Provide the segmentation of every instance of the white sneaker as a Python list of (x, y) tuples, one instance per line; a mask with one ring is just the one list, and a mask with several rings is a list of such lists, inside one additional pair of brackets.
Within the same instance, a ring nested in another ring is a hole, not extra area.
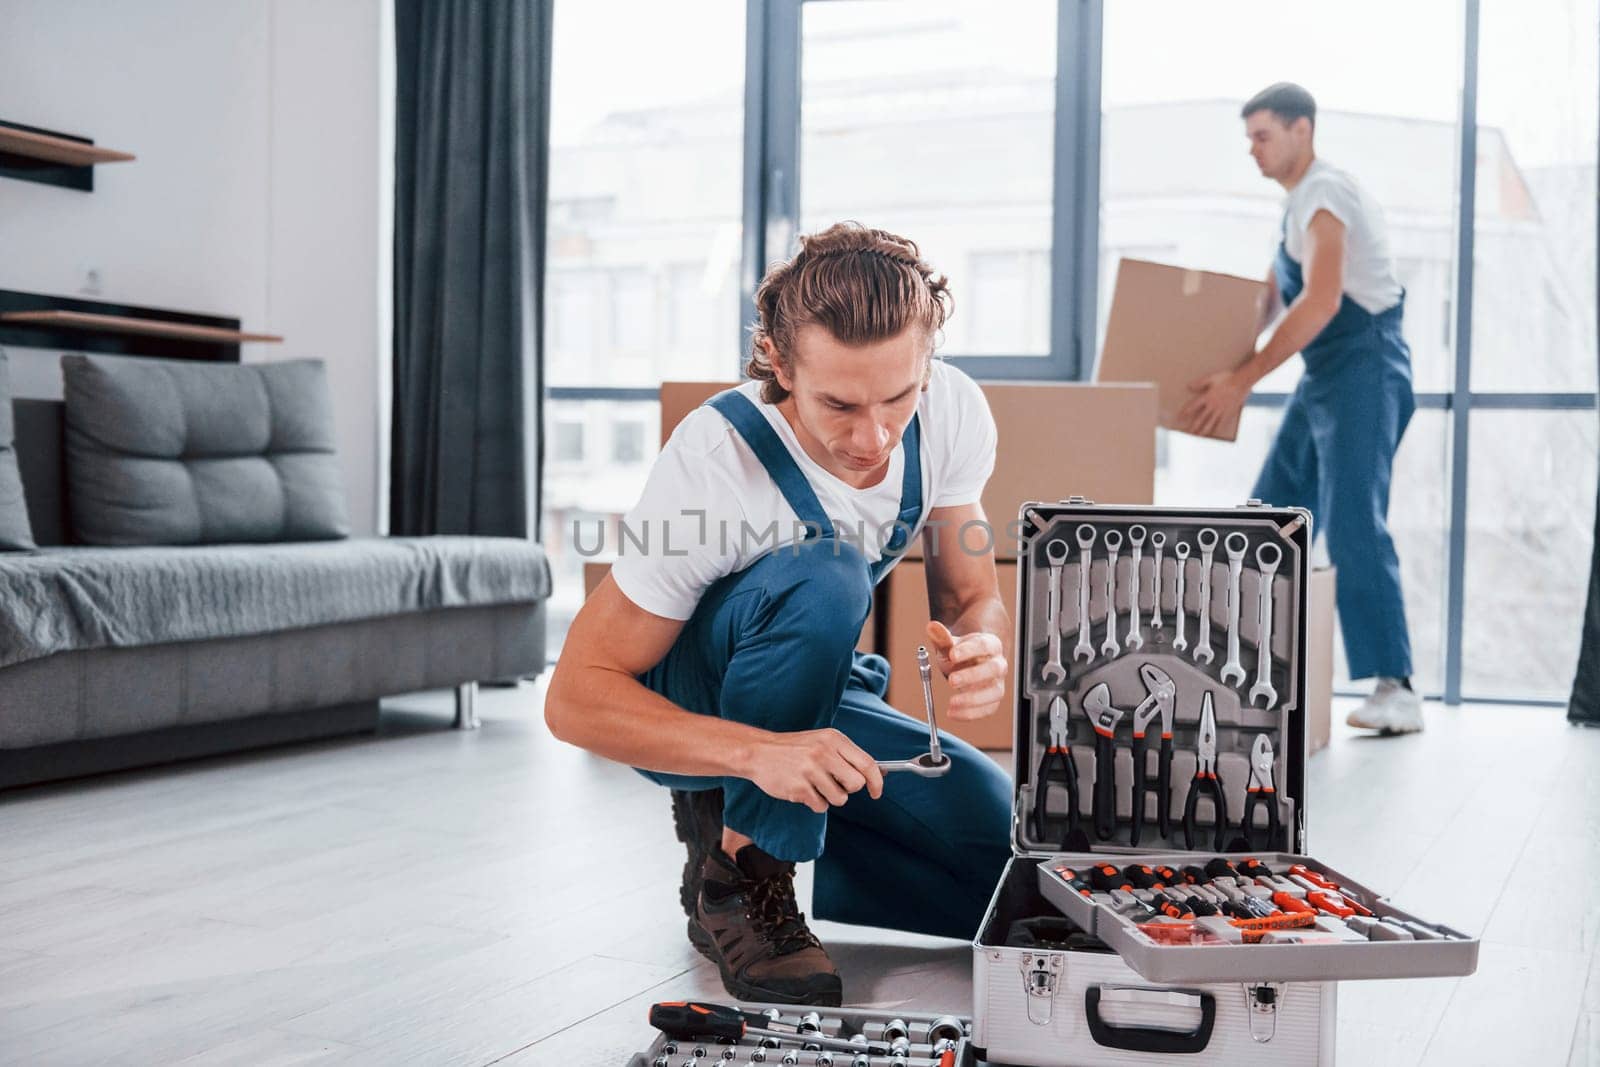
[(1347, 726), (1377, 730), (1382, 735), (1402, 734), (1422, 731), (1424, 727), (1420, 695), (1391, 679), (1381, 679), (1370, 698), (1346, 717)]

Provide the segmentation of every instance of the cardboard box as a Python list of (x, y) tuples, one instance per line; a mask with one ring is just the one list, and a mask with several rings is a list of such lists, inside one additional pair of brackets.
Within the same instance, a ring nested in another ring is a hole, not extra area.
[[(915, 654), (917, 646), (925, 643), (929, 610), (925, 562), (907, 559), (898, 564), (880, 585), (880, 602), (887, 614), (884, 654), (891, 664), (891, 677), (887, 700), (888, 704), (925, 722), (924, 702)], [(1009, 750), (1013, 743), (1013, 678), (1008, 670), (1005, 694), (996, 713), (979, 720), (957, 721), (943, 713), (950, 696), (950, 686), (936, 668), (934, 675), (935, 706), (940, 728), (985, 750)], [(1008, 614), (1014, 617), (1017, 588), (1017, 563), (1003, 560), (997, 564), (1000, 593)], [(1009, 647), (1014, 635), (1010, 626), (1002, 636)]]
[[(583, 579), (585, 600), (591, 595), (609, 572), (610, 564), (605, 562), (586, 561), (583, 565)], [(875, 603), (864, 625), (856, 649), (862, 652), (872, 652), (878, 649), (876, 638), (877, 607)]]
[[(1033, 383), (981, 385), (998, 428), (996, 466), (981, 498), (984, 511), (994, 535), (996, 559), (1013, 560), (1018, 556), (1015, 521), (1024, 502), (1062, 499), (1078, 494), (1097, 503), (1152, 504), (1156, 455), (1156, 389), (1147, 383), (1100, 385), (1085, 383)], [(908, 549), (907, 559), (922, 558), (924, 545), (921, 538)], [(982, 550), (982, 533), (970, 533), (968, 549)], [(954, 544), (941, 533), (940, 551)]]
[[(1015, 559), (1018, 548), (1014, 536), (1008, 536), (1008, 525), (1016, 520), (1021, 504), (1031, 500), (1058, 500), (1077, 494), (1099, 503), (1150, 504), (1154, 498), (1156, 389), (1148, 383), (1101, 385), (1082, 383), (983, 384), (982, 388), (998, 427), (996, 466), (982, 498), (998, 559)], [(698, 382), (664, 382), (661, 389), (661, 422), (663, 442), (686, 413), (732, 383)], [(982, 531), (968, 531), (969, 547), (981, 550), (988, 536)], [(921, 538), (907, 552), (907, 560), (922, 558)], [(941, 549), (954, 543), (955, 531), (941, 532)]]
[(1308, 754), (1316, 752), (1327, 745), (1330, 739), (1332, 700), (1336, 581), (1335, 568), (1314, 568), (1310, 577), (1307, 607), (1306, 729)]
[(661, 445), (665, 444), (678, 424), (690, 412), (718, 393), (737, 384), (737, 382), (678, 381), (664, 381), (660, 388), (660, 431)]
[[(1236, 367), (1252, 354), (1268, 286), (1257, 280), (1127, 258), (1120, 260), (1105, 337), (1095, 376), (1097, 382), (1152, 382), (1159, 390), (1159, 425), (1178, 430), (1177, 415), (1191, 397), (1188, 384), (1209, 374)], [(1219, 439), (1234, 441), (1238, 428), (1236, 419), (1217, 433)]]

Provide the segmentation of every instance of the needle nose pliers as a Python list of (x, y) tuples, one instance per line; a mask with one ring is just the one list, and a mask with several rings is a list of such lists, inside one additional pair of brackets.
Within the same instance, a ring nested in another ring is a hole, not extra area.
[(1203, 695), (1196, 749), (1197, 762), (1195, 774), (1187, 795), (1183, 824), (1185, 848), (1190, 850), (1194, 848), (1197, 803), (1203, 792), (1213, 800), (1215, 812), (1214, 850), (1223, 852), (1228, 823), (1227, 811), (1223, 784), (1216, 770), (1216, 727), (1212, 694), (1208, 691)]

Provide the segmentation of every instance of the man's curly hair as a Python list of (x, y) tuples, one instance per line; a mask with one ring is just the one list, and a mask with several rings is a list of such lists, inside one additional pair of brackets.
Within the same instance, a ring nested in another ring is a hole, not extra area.
[[(922, 259), (917, 245), (907, 238), (852, 222), (841, 222), (800, 239), (800, 250), (791, 260), (770, 268), (754, 296), (758, 314), (746, 376), (762, 381), (762, 401), (777, 404), (790, 395), (777, 381), (773, 357), (792, 378), (796, 333), (804, 326), (819, 325), (843, 345), (859, 345), (890, 339), (913, 325), (926, 330), (931, 345), (954, 308), (946, 279)], [(773, 351), (770, 357), (765, 342), (770, 342)]]

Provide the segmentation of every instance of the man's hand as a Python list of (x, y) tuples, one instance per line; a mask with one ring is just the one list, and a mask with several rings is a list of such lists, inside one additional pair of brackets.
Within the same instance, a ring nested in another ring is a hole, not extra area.
[(956, 720), (970, 720), (985, 717), (998, 709), (1003, 698), (1008, 666), (1000, 638), (991, 633), (975, 632), (954, 637), (945, 625), (937, 621), (930, 621), (926, 632), (935, 660), (952, 687), (952, 694), (946, 708), (949, 717)]
[(756, 743), (748, 778), (765, 793), (777, 799), (803, 804), (816, 813), (825, 813), (829, 806), (842, 806), (851, 794), (865, 787), (874, 800), (882, 796), (883, 776), (874, 759), (837, 729), (825, 728), (815, 730), (768, 734)]
[(1195, 395), (1178, 415), (1179, 428), (1202, 436), (1215, 437), (1226, 426), (1238, 419), (1251, 390), (1251, 382), (1237, 370), (1218, 372), (1190, 383), (1189, 388)]

